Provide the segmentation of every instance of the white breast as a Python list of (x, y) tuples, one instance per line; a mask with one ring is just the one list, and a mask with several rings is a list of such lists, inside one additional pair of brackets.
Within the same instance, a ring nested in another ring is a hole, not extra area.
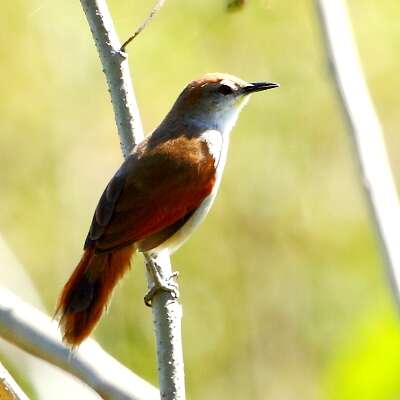
[(214, 159), (216, 171), (216, 180), (211, 193), (203, 201), (188, 221), (172, 236), (158, 247), (151, 251), (157, 253), (167, 248), (170, 254), (171, 254), (181, 246), (196, 228), (204, 219), (208, 212), (216, 196), (221, 180), (223, 171), (226, 161), (229, 142), (229, 134), (224, 134), (216, 130), (206, 130), (200, 137), (207, 145), (210, 153)]
[(182, 245), (196, 228), (204, 219), (208, 212), (215, 198), (219, 188), (226, 161), (229, 143), (230, 132), (235, 124), (240, 111), (248, 100), (241, 102), (239, 107), (230, 109), (220, 114), (216, 113), (212, 117), (208, 122), (209, 126), (218, 127), (218, 129), (208, 129), (204, 124), (204, 119), (198, 119), (195, 124), (199, 126), (203, 125), (204, 129), (200, 137), (207, 145), (210, 153), (214, 159), (216, 171), (216, 180), (212, 192), (202, 202), (187, 222), (172, 236), (158, 247), (151, 251), (157, 253), (167, 249), (170, 255)]

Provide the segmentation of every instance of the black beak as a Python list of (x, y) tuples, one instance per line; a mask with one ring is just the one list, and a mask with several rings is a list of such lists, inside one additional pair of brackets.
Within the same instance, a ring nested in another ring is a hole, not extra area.
[(247, 86), (246, 86), (242, 89), (244, 94), (249, 94), (255, 92), (262, 91), (279, 87), (280, 85), (276, 83), (270, 82), (254, 82), (256, 83), (251, 83)]

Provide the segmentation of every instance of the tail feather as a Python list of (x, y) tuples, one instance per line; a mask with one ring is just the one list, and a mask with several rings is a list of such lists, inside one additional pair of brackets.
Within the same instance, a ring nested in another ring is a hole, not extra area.
[(60, 314), (60, 326), (63, 333), (63, 340), (73, 347), (78, 346), (91, 332), (99, 320), (107, 304), (114, 287), (130, 266), (130, 259), (134, 251), (133, 246), (129, 246), (107, 253), (97, 253), (91, 248), (86, 249), (80, 261), (72, 275), (64, 287), (57, 306), (57, 314)]

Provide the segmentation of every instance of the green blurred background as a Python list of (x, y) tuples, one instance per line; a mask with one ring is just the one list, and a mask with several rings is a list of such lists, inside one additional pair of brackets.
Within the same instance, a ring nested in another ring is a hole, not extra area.
[[(154, 22), (129, 47), (130, 66), (145, 128), (149, 133), (165, 115), (180, 90), (190, 80), (206, 72), (225, 71), (251, 81), (268, 80), (280, 82), (281, 89), (254, 96), (241, 116), (233, 134), (229, 157), (220, 193), (208, 219), (191, 239), (172, 259), (179, 272), (184, 309), (183, 330), (188, 395), (190, 399), (355, 400), (392, 400), (400, 398), (400, 327), (365, 205), (349, 140), (326, 68), (316, 13), (312, 1), (252, 0), (239, 12), (227, 13), (224, 0), (169, 0)], [(98, 197), (122, 159), (112, 111), (104, 79), (90, 32), (78, 1), (18, 0), (2, 3), (0, 43), (0, 172), (1, 184), (0, 231), (26, 267), (52, 314), (59, 291), (80, 257), (83, 243)], [(400, 123), (398, 108), (400, 24), (399, 0), (350, 0), (349, 5), (364, 68), (384, 128), (394, 172), (399, 179), (400, 139), (396, 129)], [(157, 382), (151, 312), (143, 305), (145, 282), (142, 258), (137, 256), (131, 272), (118, 287), (109, 310), (94, 335), (111, 354), (153, 383)], [(109, 0), (120, 38), (126, 38), (148, 13), (154, 1)]]

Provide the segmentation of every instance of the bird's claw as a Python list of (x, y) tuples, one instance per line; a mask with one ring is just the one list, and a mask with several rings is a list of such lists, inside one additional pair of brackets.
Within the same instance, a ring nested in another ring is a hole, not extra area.
[(149, 260), (146, 264), (148, 271), (152, 277), (154, 282), (144, 297), (144, 301), (146, 306), (151, 307), (154, 296), (160, 292), (169, 292), (174, 299), (179, 299), (179, 290), (178, 285), (174, 280), (179, 277), (179, 272), (174, 272), (167, 278), (163, 278), (159, 272), (159, 268), (157, 264), (154, 260)]
[(179, 276), (179, 272), (175, 272), (167, 279), (163, 279), (159, 276), (160, 279), (156, 279), (154, 284), (148, 291), (144, 297), (145, 306), (152, 307), (152, 301), (155, 295), (162, 291), (171, 293), (172, 297), (175, 299), (179, 299), (179, 291), (177, 283), (173, 280)]

